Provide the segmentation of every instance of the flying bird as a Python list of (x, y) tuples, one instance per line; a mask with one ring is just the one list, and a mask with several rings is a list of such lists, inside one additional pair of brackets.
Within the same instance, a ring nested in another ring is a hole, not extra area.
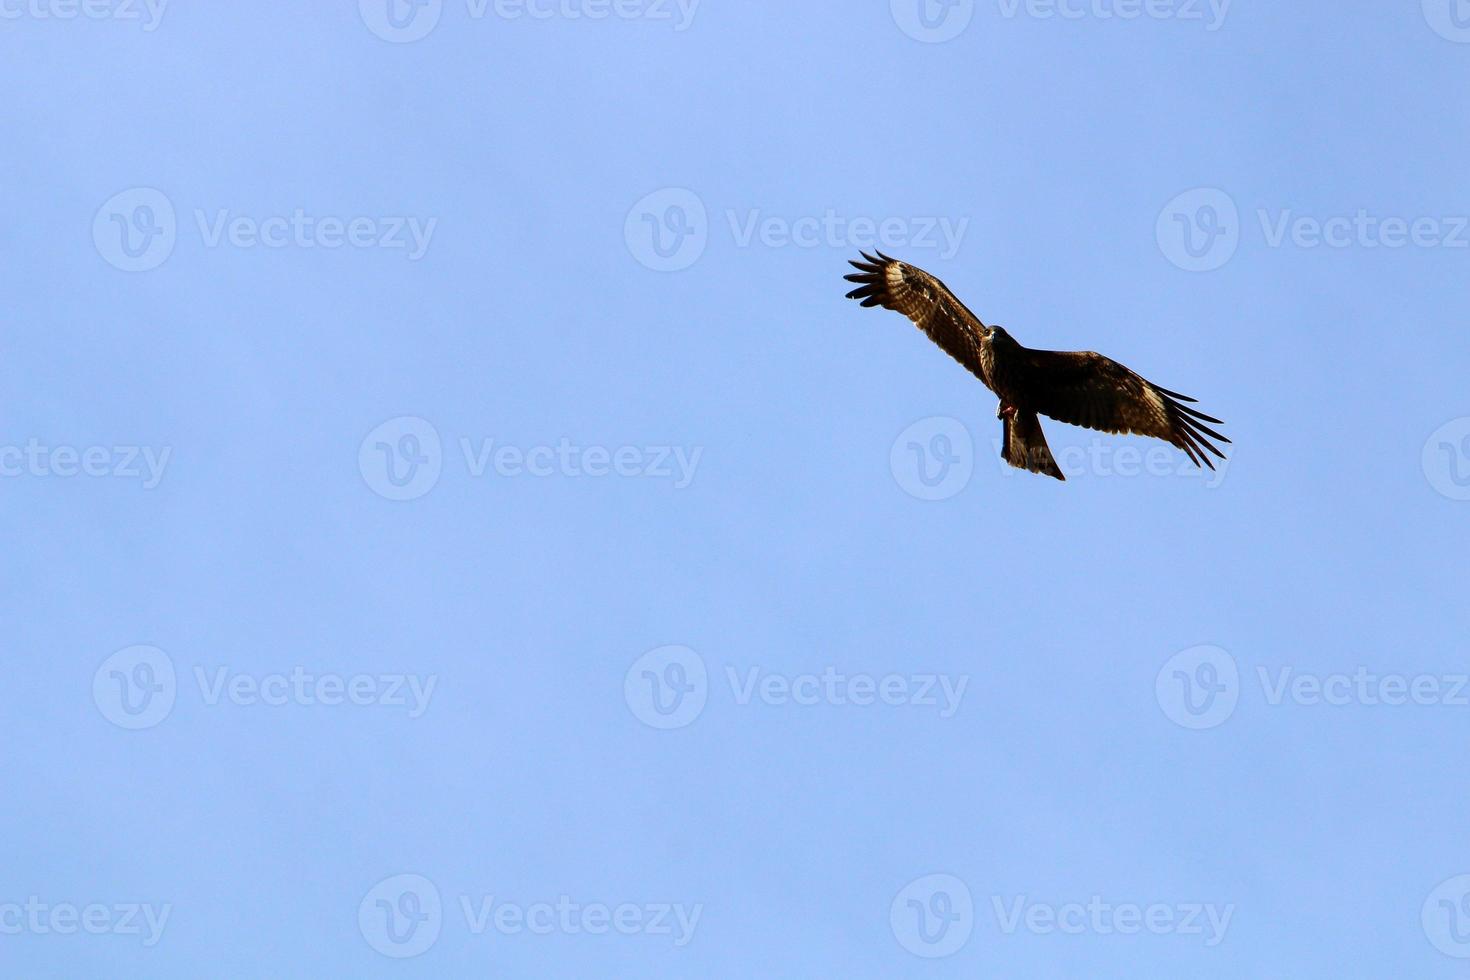
[(849, 262), (859, 271), (844, 278), (859, 285), (846, 295), (867, 307), (881, 306), (901, 313), (998, 396), (997, 417), (1003, 422), (1002, 459), (1015, 467), (1065, 480), (1049, 449), (1038, 415), (1113, 434), (1136, 434), (1163, 439), (1181, 449), (1198, 466), (1215, 467), (1208, 454), (1226, 459), (1211, 439), (1228, 444), (1231, 440), (1208, 426), (1224, 424), (1188, 406), (1197, 400), (1159, 387), (1115, 361), (1094, 351), (1072, 352), (1037, 350), (1022, 346), (1000, 326), (988, 326), (963, 305), (941, 281), (921, 269), (879, 253), (875, 257), (862, 252), (865, 262)]

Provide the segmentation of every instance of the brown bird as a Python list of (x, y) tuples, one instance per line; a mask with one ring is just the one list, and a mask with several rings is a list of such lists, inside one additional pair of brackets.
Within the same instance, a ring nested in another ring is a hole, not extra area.
[(867, 307), (879, 306), (902, 313), (1000, 398), (997, 416), (1003, 423), (1002, 458), (1013, 466), (1065, 480), (1048, 447), (1038, 415), (1110, 433), (1143, 435), (1162, 439), (1183, 450), (1195, 464), (1215, 468), (1208, 454), (1226, 458), (1210, 439), (1229, 444), (1230, 440), (1205, 424), (1222, 425), (1221, 421), (1183, 405), (1197, 400), (1156, 386), (1126, 367), (1098, 353), (1035, 350), (1024, 347), (999, 326), (987, 326), (955, 297), (940, 280), (916, 267), (879, 253), (876, 257), (861, 253), (866, 262), (850, 261), (859, 271), (844, 278), (860, 285), (846, 295)]

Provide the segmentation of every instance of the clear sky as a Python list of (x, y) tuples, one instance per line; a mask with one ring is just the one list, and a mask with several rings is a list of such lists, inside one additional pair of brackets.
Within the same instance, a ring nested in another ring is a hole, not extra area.
[[(656, 0), (335, 0), (319, 3), (0, 0), (0, 236), (6, 316), (0, 371), (0, 498), (5, 649), (0, 975), (22, 977), (860, 977), (1452, 977), (1470, 957), (1466, 572), (1470, 519), (1470, 228), (1470, 10), (1439, 0), (1339, 4), (1188, 0), (815, 0), (791, 4)], [(996, 457), (995, 398), (897, 315), (844, 301), (846, 260), (872, 244), (938, 274), (980, 315), (1033, 347), (1102, 350), (1227, 421), (1231, 462), (1203, 479), (1170, 447), (1047, 424), (1066, 484), (1005, 469)]]

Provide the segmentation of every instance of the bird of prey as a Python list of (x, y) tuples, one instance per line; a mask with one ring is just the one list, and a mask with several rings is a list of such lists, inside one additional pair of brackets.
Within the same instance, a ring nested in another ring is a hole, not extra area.
[(1110, 433), (1158, 437), (1183, 450), (1194, 464), (1215, 467), (1208, 454), (1226, 458), (1210, 440), (1231, 441), (1207, 425), (1223, 423), (1186, 405), (1197, 400), (1159, 387), (1124, 366), (1094, 351), (1070, 352), (1037, 350), (1024, 347), (999, 326), (988, 326), (963, 305), (941, 281), (921, 269), (879, 253), (875, 257), (863, 252), (864, 262), (849, 262), (859, 271), (844, 278), (859, 285), (846, 295), (866, 307), (881, 306), (901, 313), (998, 396), (997, 417), (1003, 421), (1002, 459), (1015, 467), (1065, 480), (1047, 445), (1038, 415)]

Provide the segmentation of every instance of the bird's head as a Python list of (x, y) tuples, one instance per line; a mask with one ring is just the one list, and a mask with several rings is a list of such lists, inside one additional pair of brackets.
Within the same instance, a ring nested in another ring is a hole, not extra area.
[(986, 339), (992, 343), (997, 343), (1004, 344), (1011, 343), (1014, 341), (1002, 326), (990, 326)]

